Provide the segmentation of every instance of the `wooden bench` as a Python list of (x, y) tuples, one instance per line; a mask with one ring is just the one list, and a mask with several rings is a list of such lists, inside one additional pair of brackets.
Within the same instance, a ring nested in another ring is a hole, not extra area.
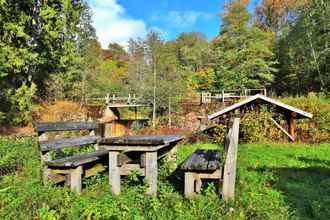
[(234, 198), (235, 183), (236, 177), (236, 171), (237, 149), (239, 134), (239, 125), (240, 119), (236, 117), (233, 121), (233, 126), (230, 128), (225, 140), (225, 155), (220, 155), (219, 151), (215, 150), (205, 150), (199, 149), (194, 152), (189, 158), (185, 160), (181, 166), (181, 168), (184, 172), (184, 193), (185, 197), (192, 197), (195, 193), (199, 193), (201, 189), (203, 179), (214, 179), (218, 181), (220, 187), (222, 183), (222, 191), (219, 186), (219, 192), (225, 200), (232, 199)]
[[(44, 181), (50, 181), (54, 183), (59, 183), (65, 181), (70, 187), (71, 191), (81, 192), (82, 186), (82, 176), (88, 177), (94, 175), (99, 172), (105, 170), (105, 168), (101, 162), (102, 160), (107, 161), (108, 151), (106, 150), (99, 150), (97, 144), (98, 136), (96, 136), (96, 130), (98, 127), (98, 123), (84, 122), (68, 122), (66, 123), (61, 122), (57, 123), (37, 123), (34, 125), (35, 129), (38, 133), (38, 142), (41, 159), (43, 177)], [(57, 159), (52, 159), (51, 155), (51, 151), (59, 151), (65, 148), (78, 148), (87, 145), (94, 145), (94, 151), (92, 152), (75, 154), (75, 155)], [(52, 140), (48, 140), (46, 132), (80, 131), (82, 130), (86, 130), (90, 133), (85, 136), (74, 137)]]
[(189, 197), (195, 193), (199, 193), (201, 189), (202, 185), (202, 179), (214, 179), (222, 182), (222, 170), (220, 153), (216, 150), (209, 150), (197, 149), (181, 166), (181, 168), (184, 172), (184, 179), (185, 183), (184, 188), (184, 193), (186, 197)]

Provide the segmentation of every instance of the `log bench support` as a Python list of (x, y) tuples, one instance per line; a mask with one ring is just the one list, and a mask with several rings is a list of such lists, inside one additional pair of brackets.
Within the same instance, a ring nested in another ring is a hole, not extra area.
[(193, 196), (197, 193), (200, 193), (202, 185), (203, 179), (213, 179), (218, 181), (219, 185), (222, 183), (222, 177), (221, 173), (222, 173), (221, 169), (218, 169), (212, 172), (196, 172), (188, 171), (184, 173), (184, 194), (186, 198), (192, 197)]

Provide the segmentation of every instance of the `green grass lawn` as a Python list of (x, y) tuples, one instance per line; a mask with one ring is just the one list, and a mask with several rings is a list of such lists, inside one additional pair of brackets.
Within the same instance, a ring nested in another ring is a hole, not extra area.
[[(182, 195), (182, 177), (179, 172), (169, 173), (168, 166), (164, 163), (159, 171), (160, 175), (158, 189), (159, 193), (158, 197), (152, 197), (144, 194), (145, 186), (138, 184), (134, 174), (125, 180), (121, 196), (112, 197), (108, 184), (107, 174), (103, 174), (84, 180), (84, 189), (82, 195), (78, 196), (61, 186), (41, 185), (40, 166), (37, 148), (33, 140), (28, 138), (14, 140), (0, 137), (0, 166), (6, 164), (19, 163), (23, 164), (22, 170), (10, 175), (0, 177), (0, 219), (142, 219), (281, 219), (330, 219), (330, 144), (313, 145), (297, 144), (244, 144), (239, 146), (238, 171), (236, 190), (236, 198), (234, 202), (224, 203), (217, 195), (215, 191), (215, 185), (211, 183), (203, 188), (203, 193), (190, 200), (184, 199)], [(214, 148), (218, 146), (211, 144), (195, 144), (193, 145), (180, 145), (178, 151), (178, 165), (197, 148)]]

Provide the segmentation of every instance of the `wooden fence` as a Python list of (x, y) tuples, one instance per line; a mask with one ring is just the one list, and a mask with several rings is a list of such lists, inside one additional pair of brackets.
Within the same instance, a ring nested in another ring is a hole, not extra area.
[(267, 92), (266, 88), (263, 88), (259, 89), (252, 89), (232, 90), (218, 90), (202, 91), (200, 92), (201, 100), (201, 104), (213, 103), (212, 102), (212, 100), (219, 102), (219, 101), (223, 103), (237, 99), (239, 99), (249, 97), (257, 94), (261, 94), (267, 96)]

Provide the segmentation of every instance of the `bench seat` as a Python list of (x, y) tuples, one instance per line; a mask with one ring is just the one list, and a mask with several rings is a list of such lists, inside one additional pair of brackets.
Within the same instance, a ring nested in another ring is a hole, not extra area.
[(77, 167), (85, 164), (88, 163), (100, 160), (102, 158), (103, 158), (108, 155), (108, 151), (106, 150), (96, 150), (96, 151), (88, 153), (80, 154), (67, 157), (63, 158), (61, 158), (44, 162), (50, 167), (64, 167), (68, 168)]
[(222, 159), (218, 150), (211, 150), (197, 149), (190, 157), (185, 160), (181, 166), (181, 169), (185, 171), (214, 171), (220, 169), (221, 165), (221, 159)]

